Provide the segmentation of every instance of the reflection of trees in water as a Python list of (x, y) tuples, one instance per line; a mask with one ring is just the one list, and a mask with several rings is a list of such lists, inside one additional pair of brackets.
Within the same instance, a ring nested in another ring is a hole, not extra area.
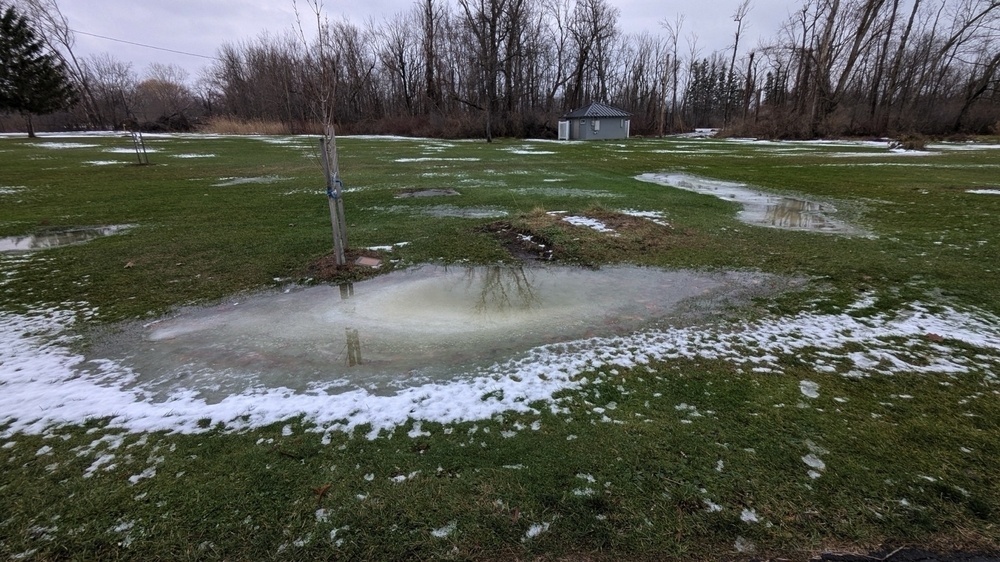
[(821, 216), (816, 214), (823, 210), (821, 205), (807, 201), (792, 199), (783, 199), (776, 205), (769, 205), (765, 211), (765, 222), (771, 225), (792, 228), (808, 228), (826, 222)]
[(530, 309), (538, 305), (540, 301), (534, 291), (533, 281), (523, 267), (490, 266), (483, 268), (469, 268), (466, 272), (466, 280), (468, 287), (473, 288), (477, 282), (481, 284), (479, 288), (479, 297), (475, 309), (479, 313), (500, 312), (510, 309)]
[(347, 366), (352, 367), (362, 364), (360, 337), (357, 329), (345, 328), (347, 344)]

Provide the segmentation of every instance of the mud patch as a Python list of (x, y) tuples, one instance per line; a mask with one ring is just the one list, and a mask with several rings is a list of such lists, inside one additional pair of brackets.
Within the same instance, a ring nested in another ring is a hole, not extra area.
[(552, 262), (555, 257), (555, 247), (551, 240), (542, 235), (527, 229), (514, 227), (510, 222), (498, 221), (481, 227), (476, 231), (488, 233), (498, 240), (513, 257), (526, 262)]

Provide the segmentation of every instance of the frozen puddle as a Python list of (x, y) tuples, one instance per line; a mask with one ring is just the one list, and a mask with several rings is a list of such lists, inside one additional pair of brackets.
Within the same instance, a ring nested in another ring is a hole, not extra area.
[(86, 242), (101, 237), (116, 234), (131, 228), (131, 225), (115, 225), (111, 226), (70, 229), (41, 234), (0, 238), (0, 252), (23, 252), (39, 250)]
[(637, 176), (637, 180), (714, 196), (724, 200), (740, 203), (743, 207), (738, 216), (739, 220), (753, 225), (792, 230), (851, 235), (867, 235), (863, 230), (828, 216), (837, 210), (830, 205), (814, 202), (803, 199), (774, 195), (741, 183), (716, 180), (683, 173), (648, 173)]
[(587, 270), (571, 268), (444, 267), (426, 266), (351, 285), (296, 288), (280, 294), (265, 294), (217, 306), (183, 311), (178, 316), (131, 330), (95, 344), (91, 357), (116, 361), (131, 371), (130, 386), (148, 391), (160, 400), (179, 390), (194, 391), (210, 403), (253, 389), (289, 389), (296, 392), (340, 393), (361, 388), (379, 394), (483, 372), (537, 346), (599, 336), (616, 336), (704, 315), (724, 303), (785, 288), (789, 280), (757, 273), (702, 273), (626, 267)]

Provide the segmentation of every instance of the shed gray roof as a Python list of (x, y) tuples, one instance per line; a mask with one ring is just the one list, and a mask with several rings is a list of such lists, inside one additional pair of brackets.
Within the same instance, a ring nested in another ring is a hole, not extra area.
[(604, 104), (595, 102), (566, 114), (565, 113), (564, 118), (584, 118), (588, 117), (605, 118), (623, 118), (632, 116), (626, 111)]

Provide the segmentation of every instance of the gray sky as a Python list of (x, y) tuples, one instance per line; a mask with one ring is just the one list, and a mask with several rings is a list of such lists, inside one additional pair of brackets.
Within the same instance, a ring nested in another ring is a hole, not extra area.
[[(221, 44), (253, 38), (265, 31), (278, 33), (294, 29), (295, 17), (290, 0), (59, 0), (60, 7), (77, 34), (76, 55), (83, 56), (106, 52), (121, 60), (132, 62), (134, 71), (142, 75), (151, 62), (176, 64), (188, 71), (190, 81), (196, 79), (201, 68), (211, 64), (210, 60), (121, 43), (82, 34), (88, 33), (190, 53), (213, 56)], [(735, 25), (731, 18), (740, 0), (609, 0), (621, 13), (619, 22), (623, 32), (632, 33), (647, 31), (656, 34), (664, 32), (658, 23), (665, 19), (672, 21), (679, 12), (685, 15), (683, 35), (696, 34), (702, 55), (731, 46)], [(745, 22), (744, 46), (751, 47), (762, 37), (773, 37), (790, 12), (800, 4), (799, 0), (752, 0), (752, 8)], [(345, 17), (359, 26), (370, 18), (380, 21), (390, 15), (410, 9), (415, 0), (325, 0), (325, 10), (331, 18)], [(300, 0), (300, 9), (307, 11), (304, 1)]]

